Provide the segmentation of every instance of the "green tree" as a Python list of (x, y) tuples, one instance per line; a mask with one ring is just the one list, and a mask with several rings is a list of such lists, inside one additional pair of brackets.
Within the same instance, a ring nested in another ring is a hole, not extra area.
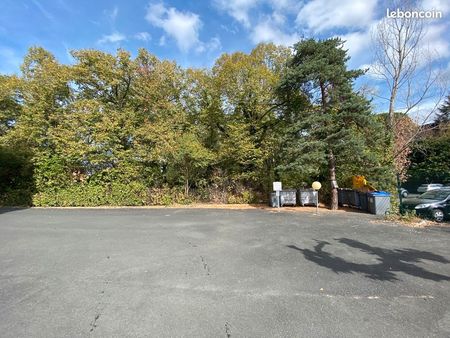
[(23, 148), (29, 149), (33, 153), (34, 177), (37, 188), (43, 188), (47, 186), (60, 186), (66, 184), (70, 177), (69, 172), (65, 170), (66, 165), (52, 165), (52, 163), (64, 163), (65, 159), (59, 156), (55, 151), (57, 144), (57, 137), (55, 133), (64, 121), (66, 108), (73, 98), (71, 94), (71, 89), (68, 83), (69, 77), (68, 67), (58, 63), (52, 54), (40, 47), (31, 47), (24, 59), (22, 67), (22, 76), (19, 91), (21, 109), (14, 122), (14, 127), (6, 136), (3, 141), (10, 144), (15, 144)]
[(8, 76), (0, 75), (0, 137), (3, 136), (14, 127), (16, 121), (21, 112), (22, 108), (20, 104), (20, 86), (21, 82), (20, 79), (15, 76)]
[(75, 89), (76, 102), (70, 107), (66, 125), (61, 138), (65, 140), (70, 139), (72, 154), (83, 166), (90, 176), (99, 175), (105, 179), (109, 176), (113, 179), (117, 176), (127, 183), (137, 178), (137, 166), (134, 155), (133, 139), (137, 125), (135, 108), (132, 103), (137, 75), (137, 65), (131, 58), (129, 53), (119, 49), (116, 56), (93, 50), (80, 50), (72, 53), (77, 63), (70, 69)]
[(222, 111), (221, 146), (218, 151), (219, 160), (227, 176), (246, 184), (250, 184), (259, 190), (267, 191), (273, 178), (273, 167), (276, 145), (278, 141), (277, 126), (279, 122), (280, 105), (276, 93), (276, 89), (290, 56), (289, 49), (271, 44), (260, 44), (249, 54), (242, 53), (224, 54), (218, 59), (212, 71), (216, 88), (220, 98)]
[(198, 178), (204, 169), (211, 163), (214, 158), (213, 153), (203, 146), (196, 134), (192, 132), (184, 132), (180, 137), (174, 150), (171, 156), (172, 168), (176, 169), (174, 174), (177, 175), (181, 174), (181, 178), (184, 182), (184, 191), (186, 196), (188, 196), (190, 187), (194, 180)]
[(448, 95), (446, 100), (439, 109), (439, 111), (436, 115), (435, 122), (442, 125), (446, 125), (446, 124), (450, 123), (450, 95)]
[[(343, 42), (339, 39), (332, 39), (317, 41), (311, 39), (300, 42), (294, 46), (294, 55), (289, 65), (289, 70), (281, 83), (279, 91), (283, 97), (308, 97), (309, 105), (298, 115), (297, 120), (290, 130), (289, 139), (285, 147), (285, 152), (291, 164), (283, 166), (293, 170), (297, 170), (317, 175), (321, 173), (329, 181), (330, 199), (331, 209), (337, 209), (338, 204), (337, 195), (337, 178), (339, 174), (336, 169), (355, 171), (347, 164), (352, 162), (352, 167), (380, 167), (380, 158), (370, 151), (371, 141), (379, 139), (382, 129), (371, 113), (369, 102), (361, 95), (353, 91), (352, 85), (354, 80), (364, 72), (357, 70), (347, 70), (346, 63), (349, 58), (343, 48)], [(285, 105), (288, 112), (293, 110), (288, 100)]]
[(450, 129), (446, 129), (442, 133), (419, 140), (414, 146), (413, 150), (410, 156), (410, 160), (411, 164), (408, 171), (409, 180), (408, 181), (411, 186), (415, 188), (420, 184), (425, 183), (450, 183)]

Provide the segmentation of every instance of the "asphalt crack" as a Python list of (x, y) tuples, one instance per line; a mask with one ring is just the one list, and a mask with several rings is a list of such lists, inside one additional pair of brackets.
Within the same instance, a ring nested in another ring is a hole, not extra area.
[(229, 338), (231, 337), (231, 326), (227, 321), (225, 324), (225, 329), (226, 337)]
[(94, 318), (94, 319), (91, 323), (90, 325), (91, 329), (90, 327), (90, 332), (93, 332), (94, 330), (97, 326), (97, 320), (100, 318), (101, 314), (99, 313), (97, 313)]
[[(91, 322), (90, 324), (90, 328), (89, 332), (93, 332), (97, 327), (97, 322), (104, 311), (107, 304), (103, 301), (105, 294), (105, 289), (104, 289), (99, 292), (100, 298), (100, 299), (97, 303), (96, 310), (94, 318)], [(109, 285), (110, 281), (106, 280), (108, 281), (103, 282), (107, 285)]]
[(203, 264), (203, 267), (207, 274), (208, 275), (210, 275), (210, 269), (203, 256), (200, 256), (201, 260)]

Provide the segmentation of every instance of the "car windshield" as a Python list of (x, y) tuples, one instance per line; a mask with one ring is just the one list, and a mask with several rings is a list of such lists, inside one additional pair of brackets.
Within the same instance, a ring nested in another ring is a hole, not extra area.
[(446, 198), (450, 195), (450, 190), (433, 190), (435, 191), (430, 191), (425, 193), (420, 196), (421, 199), (427, 199), (442, 200)]

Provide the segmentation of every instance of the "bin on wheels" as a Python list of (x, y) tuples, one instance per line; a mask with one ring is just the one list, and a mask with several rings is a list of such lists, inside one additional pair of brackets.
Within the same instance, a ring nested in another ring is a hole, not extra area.
[(358, 192), (360, 204), (360, 209), (367, 212), (368, 210), (368, 194), (365, 192)]
[(343, 203), (346, 202), (344, 199), (345, 194), (343, 190), (344, 189), (338, 188), (338, 205), (341, 206), (342, 206), (347, 203)]
[(269, 203), (270, 207), (274, 207), (275, 208), (279, 206), (279, 198), (276, 194), (276, 192), (271, 192), (269, 198)]
[(360, 208), (361, 206), (360, 196), (358, 191), (354, 190), (351, 190), (348, 192), (349, 200), (348, 202), (349, 206), (356, 208)]
[(370, 213), (377, 215), (384, 215), (390, 212), (390, 193), (381, 191), (377, 191), (379, 192), (374, 192), (368, 193), (368, 209)]
[(291, 189), (289, 190), (284, 190), (280, 191), (280, 206), (289, 205), (295, 206), (296, 204), (296, 191), (295, 189)]
[(299, 197), (299, 203), (301, 206), (308, 205), (312, 205), (317, 206), (318, 200), (318, 192), (313, 189), (299, 189), (298, 193)]

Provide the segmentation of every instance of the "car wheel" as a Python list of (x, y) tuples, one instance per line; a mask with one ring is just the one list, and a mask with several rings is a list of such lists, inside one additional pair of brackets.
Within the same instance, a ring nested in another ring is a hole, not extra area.
[(431, 213), (433, 219), (438, 222), (442, 222), (444, 219), (444, 214), (443, 210), (439, 209), (433, 209)]
[(404, 198), (407, 198), (408, 196), (408, 192), (404, 191), (402, 194), (403, 199)]

